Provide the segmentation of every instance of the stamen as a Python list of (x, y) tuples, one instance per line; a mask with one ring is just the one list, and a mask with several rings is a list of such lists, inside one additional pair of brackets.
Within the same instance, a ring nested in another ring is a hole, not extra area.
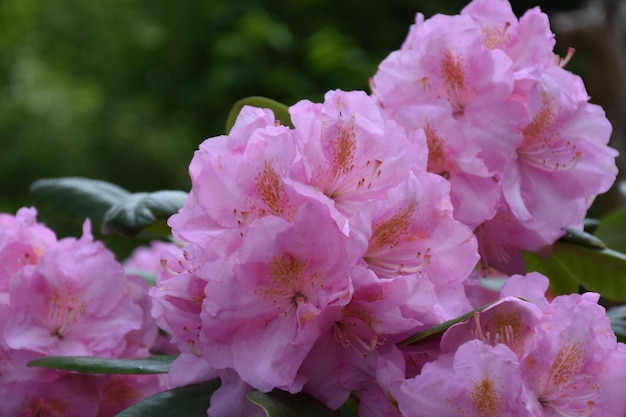
[(558, 65), (562, 68), (564, 68), (569, 62), (573, 56), (575, 52), (575, 50), (573, 47), (569, 47), (566, 55), (565, 58), (561, 58), (557, 56), (558, 61)]
[(191, 353), (198, 357), (202, 357), (203, 356), (202, 353), (195, 348), (195, 341), (190, 339), (190, 340), (187, 341), (187, 345)]
[(585, 414), (580, 414), (577, 410), (573, 410), (571, 414), (566, 412), (555, 405), (550, 401), (544, 401), (540, 399), (540, 403), (551, 408), (553, 410), (560, 416), (565, 417), (590, 417), (595, 407), (595, 401), (587, 401), (587, 408)]
[(160, 263), (162, 268), (169, 274), (174, 276), (179, 274), (180, 273), (176, 272), (169, 268), (168, 264), (166, 259), (160, 259)]

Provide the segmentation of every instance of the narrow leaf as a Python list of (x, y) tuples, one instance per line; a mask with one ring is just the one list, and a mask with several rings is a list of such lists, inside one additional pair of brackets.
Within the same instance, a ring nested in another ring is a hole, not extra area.
[(134, 236), (143, 230), (157, 223), (159, 219), (163, 219), (167, 218), (178, 211), (184, 204), (187, 198), (187, 193), (180, 191), (171, 191), (159, 191), (151, 193), (135, 193), (130, 195), (110, 208), (104, 215), (101, 228), (102, 233), (106, 234), (115, 232), (119, 232)]
[(338, 411), (332, 411), (311, 397), (303, 393), (293, 394), (284, 391), (274, 390), (269, 393), (263, 393), (252, 389), (247, 395), (248, 399), (255, 404), (259, 405), (265, 412), (267, 417), (340, 417), (343, 415)]
[(495, 303), (496, 301), (489, 303), (475, 309), (456, 318), (452, 319), (440, 324), (427, 329), (417, 334), (406, 339), (398, 344), (400, 346), (404, 346), (414, 344), (435, 335), (445, 332), (447, 329), (456, 324), (467, 320), (473, 316), (477, 312), (481, 312)]
[(539, 258), (533, 259), (532, 265), (533, 269), (546, 275), (551, 280), (551, 288), (555, 294), (571, 293), (573, 286), (580, 284), (590, 291), (598, 292), (605, 297), (618, 301), (626, 301), (626, 255), (610, 249), (593, 249), (588, 247), (561, 242), (557, 242), (554, 246), (551, 254), (544, 259)]
[(220, 385), (219, 379), (215, 379), (207, 382), (176, 388), (162, 392), (147, 398), (137, 403), (118, 414), (114, 417), (170, 417), (174, 416), (189, 417), (207, 417), (207, 410), (210, 405), (210, 398), (213, 393)]
[(268, 98), (257, 96), (251, 96), (237, 101), (231, 109), (226, 122), (226, 132), (230, 132), (242, 108), (247, 105), (260, 108), (266, 108), (272, 110), (276, 120), (280, 121), (282, 125), (286, 126), (293, 127), (288, 110), (288, 106), (274, 100)]
[(137, 359), (126, 359), (104, 358), (85, 356), (70, 356), (66, 357), (54, 356), (50, 356), (37, 359), (32, 361), (26, 365), (31, 366), (59, 369), (84, 373), (101, 374), (159, 374), (168, 372), (170, 364), (174, 360), (175, 356), (152, 356), (147, 358)]
[(582, 246), (594, 249), (604, 249), (608, 247), (602, 240), (595, 236), (587, 232), (574, 229), (570, 228), (566, 228), (566, 234), (559, 239), (559, 241), (563, 242)]
[(59, 213), (79, 222), (89, 217), (94, 224), (100, 224), (105, 212), (115, 205), (127, 198), (131, 193), (116, 185), (103, 181), (79, 177), (63, 177), (59, 178), (41, 179), (31, 185), (30, 192)]

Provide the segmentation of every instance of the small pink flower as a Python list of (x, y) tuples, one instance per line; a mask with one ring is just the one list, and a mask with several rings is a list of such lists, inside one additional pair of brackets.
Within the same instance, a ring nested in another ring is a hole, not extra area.
[(140, 246), (135, 249), (127, 260), (123, 262), (123, 266), (125, 267), (127, 274), (152, 275), (156, 275), (162, 271), (162, 254), (167, 251), (174, 249), (179, 246), (171, 242), (159, 241), (152, 241), (149, 246)]
[(19, 210), (15, 216), (7, 214), (0, 213), (0, 303), (5, 302), (8, 294), (11, 278), (17, 271), (27, 265), (32, 265), (37, 263), (39, 259), (57, 240), (55, 233), (45, 226), (36, 222), (36, 209), (23, 207)]

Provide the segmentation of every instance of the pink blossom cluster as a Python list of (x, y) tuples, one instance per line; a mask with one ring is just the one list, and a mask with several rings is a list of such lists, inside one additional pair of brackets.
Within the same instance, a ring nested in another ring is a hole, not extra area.
[[(542, 252), (564, 233), (564, 227), (579, 227), (595, 195), (607, 191), (614, 181), (617, 171), (615, 164), (616, 151), (608, 147), (611, 127), (600, 107), (589, 103), (582, 79), (563, 68), (573, 51), (563, 60), (553, 54), (554, 40), (547, 16), (538, 8), (530, 9), (518, 20), (507, 0), (473, 0), (456, 16), (436, 15), (427, 20), (419, 12), (400, 50), (391, 53), (380, 65), (372, 81), (372, 87), (384, 114), (397, 122), (410, 132), (424, 131), (428, 145), (428, 170), (449, 178), (455, 217), (475, 230), (483, 263), (508, 274), (524, 272), (521, 250)], [(560, 211), (554, 207), (568, 207)]]
[[(510, 277), (493, 304), (465, 320), (414, 344), (406, 339), (471, 311), (484, 293), (476, 286), (479, 262), (507, 274), (525, 272), (521, 250), (541, 252), (562, 235), (565, 227), (578, 227), (596, 194), (606, 191), (616, 178), (615, 151), (607, 146), (611, 128), (601, 109), (590, 103), (583, 84), (553, 52), (554, 41), (546, 15), (536, 7), (517, 19), (506, 0), (474, 0), (457, 16), (417, 17), (402, 47), (385, 58), (372, 80), (373, 94), (332, 90), (319, 103), (303, 100), (288, 108), (293, 128), (281, 124), (270, 110), (244, 106), (229, 134), (204, 140), (188, 167), (193, 187), (183, 208), (168, 220), (177, 244), (158, 243), (138, 251), (122, 266), (91, 234), (88, 220), (81, 238), (58, 239), (52, 231), (36, 221), (36, 210), (23, 207), (15, 216), (0, 214), (0, 415), (109, 417), (141, 398), (165, 388), (159, 379), (151, 376), (94, 376), (26, 366), (30, 360), (49, 355), (133, 358), (148, 356), (151, 350), (181, 353), (169, 369), (169, 385), (175, 387), (220, 377), (221, 387), (213, 394), (208, 414), (212, 417), (265, 416), (264, 411), (244, 398), (249, 390), (303, 392), (335, 410), (351, 397), (359, 400), (359, 417), (502, 416), (626, 416), (626, 398), (619, 392), (626, 370), (626, 347), (617, 341), (596, 293), (574, 294), (546, 300), (547, 278), (535, 273)], [(129, 271), (157, 276), (153, 288)], [(157, 323), (172, 339), (158, 336)]]
[(622, 392), (622, 383), (626, 370), (626, 347), (617, 343), (604, 309), (597, 304), (599, 294), (589, 293), (560, 296), (548, 303), (544, 295), (548, 287), (548, 279), (537, 273), (530, 274), (513, 276), (502, 289), (500, 301), (466, 321), (449, 328), (441, 338), (439, 355), (435, 360), (425, 364), (419, 375), (408, 379), (398, 376), (391, 388), (402, 416), (410, 417), (455, 415), (472, 416), (626, 416), (626, 399)]
[[(223, 384), (213, 397), (209, 414), (213, 417), (240, 415), (232, 409), (232, 396), (252, 388), (265, 392), (277, 388), (294, 393), (304, 391), (334, 409), (346, 402), (351, 392), (365, 395), (375, 378), (379, 356), (416, 331), (453, 318), (472, 308), (465, 294), (465, 279), (478, 263), (477, 242), (469, 228), (453, 218), (447, 179), (426, 171), (426, 140), (421, 131), (409, 136), (396, 123), (384, 118), (374, 99), (362, 92), (335, 91), (327, 92), (324, 103), (301, 101), (289, 109), (294, 129), (279, 125), (270, 111), (244, 106), (229, 135), (209, 139), (201, 144), (190, 165), (192, 188), (185, 206), (169, 220), (174, 235), (185, 246), (165, 254), (166, 266), (151, 293), (154, 299), (153, 314), (160, 326), (170, 334), (182, 353), (172, 365), (169, 378), (174, 386), (221, 376)], [(241, 415), (254, 415), (262, 410), (244, 409)]]
[(146, 357), (157, 335), (156, 323), (150, 316), (150, 301), (147, 284), (139, 277), (126, 275), (122, 267), (102, 244), (93, 240), (89, 221), (85, 222), (82, 237), (58, 239), (50, 229), (36, 221), (36, 210), (31, 208), (21, 208), (16, 215), (0, 214), (0, 416), (87, 416), (102, 417), (113, 416), (136, 401), (164, 388), (164, 382), (153, 376), (106, 376), (82, 375), (56, 370), (25, 366), (29, 361), (46, 356), (95, 356), (111, 358), (131, 358)]
[[(189, 166), (192, 188), (185, 206), (168, 221), (181, 246), (165, 252), (153, 296), (153, 315), (181, 352), (170, 371), (170, 384), (177, 386), (219, 377), (222, 383), (211, 399), (211, 417), (263, 416), (263, 411), (243, 398), (248, 390), (305, 392), (335, 410), (352, 395), (359, 399), (359, 416), (506, 415), (558, 416), (624, 415), (626, 405), (615, 394), (615, 380), (625, 372), (626, 349), (618, 343), (593, 293), (545, 300), (546, 280), (536, 275), (513, 278), (502, 291), (500, 301), (471, 320), (450, 328), (441, 339), (398, 347), (407, 337), (472, 310), (468, 295), (476, 290), (472, 280), (479, 260), (506, 273), (524, 271), (520, 250), (540, 251), (561, 236), (565, 227), (578, 227), (595, 194), (606, 191), (616, 177), (615, 152), (606, 146), (611, 128), (600, 107), (590, 104), (581, 79), (566, 71), (553, 52), (554, 41), (545, 15), (535, 8), (518, 20), (505, 0), (475, 0), (457, 16), (418, 17), (403, 46), (382, 62), (372, 82), (374, 93), (329, 91), (321, 104), (303, 100), (288, 108), (293, 128), (279, 124), (270, 110), (244, 106), (229, 134), (203, 141)], [(566, 204), (569, 210), (553, 210)]]

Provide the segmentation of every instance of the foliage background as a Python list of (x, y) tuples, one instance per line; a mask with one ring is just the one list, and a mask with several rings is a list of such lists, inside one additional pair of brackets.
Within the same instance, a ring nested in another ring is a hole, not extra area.
[[(267, 0), (191, 0), (142, 2), (138, 0), (94, 1), (70, 0), (1, 0), (0, 9), (0, 211), (14, 212), (21, 206), (35, 204), (27, 189), (36, 178), (79, 176), (108, 180), (132, 191), (151, 191), (159, 189), (188, 189), (187, 165), (201, 140), (223, 133), (227, 113), (234, 102), (246, 96), (262, 95), (290, 104), (304, 97), (318, 102), (328, 89), (368, 89), (367, 80), (373, 75), (379, 62), (402, 43), (417, 10), (429, 16), (437, 12), (457, 14), (468, 1), (451, 0), (429, 1), (386, 0), (377, 2), (317, 0), (274, 2)], [(585, 45), (567, 68), (583, 75), (591, 91), (594, 58), (585, 55)], [(581, 7), (581, 1), (541, 1), (541, 8), (551, 15)], [(512, 0), (517, 15), (538, 2)], [(569, 44), (556, 48), (562, 56), (576, 38), (564, 37)], [(48, 214), (39, 210), (44, 221)]]

